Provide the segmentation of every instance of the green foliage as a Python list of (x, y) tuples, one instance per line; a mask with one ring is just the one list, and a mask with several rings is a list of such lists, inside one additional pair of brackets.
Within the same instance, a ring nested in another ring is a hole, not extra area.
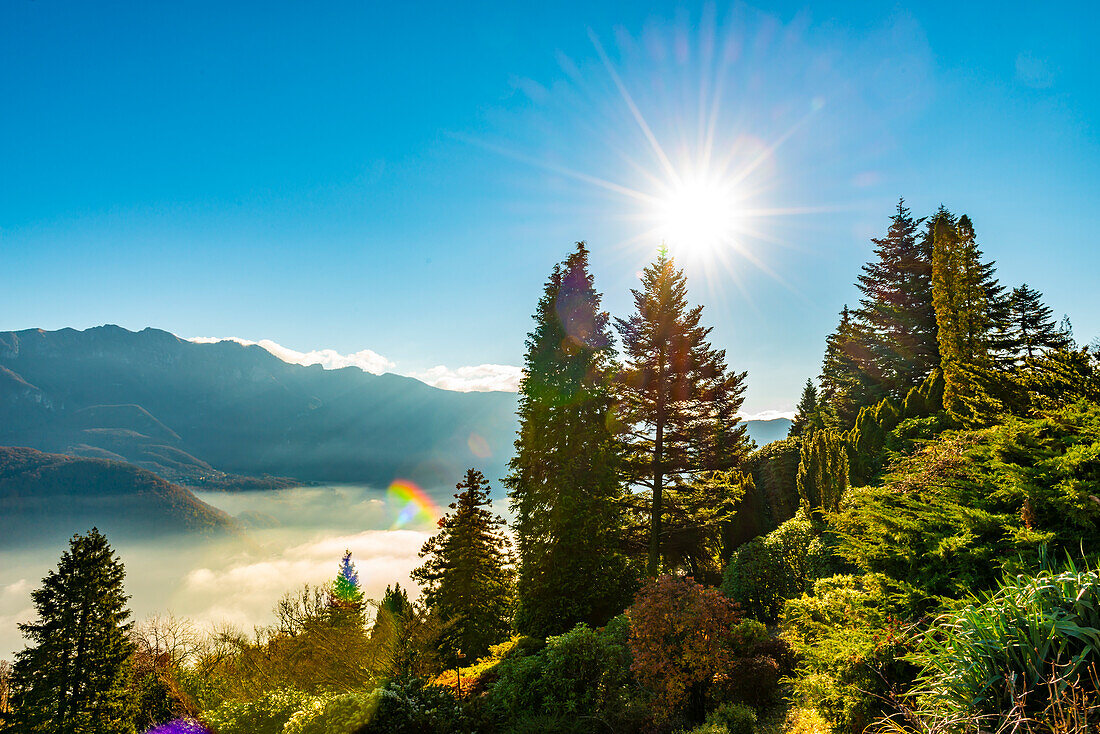
[(796, 413), (789, 430), (789, 436), (801, 436), (826, 427), (827, 423), (827, 416), (825, 412), (825, 406), (821, 404), (817, 389), (812, 380), (808, 379), (805, 385), (796, 409)]
[(969, 716), (1001, 716), (1018, 706), (1031, 715), (1042, 711), (1070, 687), (1092, 689), (1097, 685), (1096, 666), (1100, 665), (1100, 572), (1071, 567), (1061, 572), (1043, 571), (1028, 575), (1006, 576), (996, 591), (969, 597), (969, 603), (937, 620), (913, 659), (923, 667), (919, 682), (924, 704), (939, 713)]
[(619, 503), (623, 494), (619, 479), (620, 456), (609, 382), (615, 364), (607, 313), (600, 310), (601, 296), (594, 290), (584, 243), (578, 243), (576, 251), (552, 272), (536, 310), (534, 330), (528, 334), (524, 376), (520, 388), (516, 449), (505, 483), (510, 493), (518, 560), (516, 627), (521, 633), (539, 637), (561, 633), (581, 622), (602, 625), (624, 608), (635, 585), (634, 575), (618, 546), (623, 519)]
[(834, 526), (840, 537), (837, 553), (861, 569), (887, 575), (915, 610), (934, 605), (936, 597), (957, 597), (971, 590), (990, 589), (1003, 569), (1033, 564), (1044, 544), (1058, 553), (1100, 550), (1100, 442), (1100, 406), (1081, 404), (1032, 420), (1012, 419), (1001, 425), (977, 431), (950, 432), (891, 469), (882, 487), (859, 489), (835, 518)]
[(294, 714), (314, 704), (316, 699), (308, 694), (292, 689), (275, 689), (254, 700), (246, 701), (231, 701), (203, 714), (203, 720), (220, 734), (282, 734), (285, 726)]
[(752, 707), (742, 704), (730, 703), (721, 705), (707, 716), (706, 724), (720, 727), (729, 734), (752, 734), (756, 726), (757, 718), (756, 712)]
[(870, 345), (871, 337), (867, 326), (857, 322), (845, 304), (837, 330), (827, 337), (820, 381), (822, 386), (821, 401), (839, 428), (846, 429), (852, 426), (861, 407), (874, 404), (885, 394), (880, 373), (873, 366), (874, 355)]
[(765, 521), (765, 530), (773, 529), (788, 519), (794, 516), (799, 507), (799, 499), (797, 487), (797, 472), (801, 457), (801, 438), (790, 437), (784, 440), (772, 442), (754, 451), (745, 462), (744, 467), (752, 476), (756, 493), (760, 497)]
[(122, 734), (133, 731), (134, 705), (129, 687), (132, 644), (128, 635), (132, 625), (123, 584), (125, 569), (106, 539), (95, 527), (85, 535), (73, 535), (55, 570), (51, 570), (31, 595), (38, 619), (17, 625), (30, 644), (16, 655), (11, 681), (12, 731), (21, 734), (53, 732), (60, 734)]
[(504, 726), (526, 731), (524, 722), (532, 719), (555, 723), (550, 730), (559, 731), (560, 722), (592, 717), (607, 721), (627, 722), (644, 716), (637, 703), (638, 692), (630, 680), (631, 657), (627, 642), (629, 623), (625, 617), (617, 617), (601, 630), (594, 630), (581, 623), (564, 635), (548, 638), (544, 648), (532, 654), (506, 656), (497, 667), (499, 677), (490, 692), (489, 706)]
[(635, 311), (629, 318), (616, 321), (627, 361), (618, 384), (618, 414), (623, 423), (625, 447), (624, 473), (627, 483), (649, 494), (647, 575), (655, 578), (666, 559), (664, 546), (669, 536), (663, 531), (665, 487), (682, 488), (698, 484), (704, 473), (736, 469), (746, 456), (749, 443), (745, 428), (737, 414), (744, 400), (746, 374), (729, 371), (724, 351), (714, 349), (708, 340), (710, 329), (700, 325), (702, 306), (689, 307), (685, 274), (662, 247), (655, 261), (642, 272), (641, 289), (632, 290)]
[(440, 640), (444, 664), (449, 667), (458, 662), (460, 653), (466, 659), (474, 660), (485, 655), (490, 645), (507, 636), (511, 628), (513, 571), (510, 542), (503, 530), (505, 521), (492, 513), (488, 483), (479, 471), (471, 469), (456, 487), (459, 491), (450, 507), (451, 511), (439, 522), (440, 532), (425, 543), (419, 555), (426, 561), (412, 573), (412, 578), (421, 584), (426, 605), (438, 614), (448, 626)]
[(778, 619), (784, 600), (800, 595), (806, 591), (813, 578), (825, 562), (826, 550), (814, 532), (810, 522), (802, 516), (796, 516), (769, 534), (752, 540), (737, 549), (725, 571), (722, 586), (723, 593), (741, 604), (744, 609), (759, 620), (772, 621)]
[(887, 682), (903, 682), (912, 679), (911, 666), (903, 660), (912, 636), (889, 618), (890, 606), (883, 583), (872, 576), (835, 576), (815, 582), (812, 594), (788, 602), (784, 608), (781, 622), (782, 634), (802, 660), (798, 673), (792, 684), (794, 703), (816, 710), (825, 717), (836, 731), (862, 732), (882, 711), (882, 697), (887, 693)]
[(797, 476), (798, 491), (804, 508), (813, 522), (822, 523), (826, 514), (835, 512), (839, 509), (841, 500), (848, 488), (849, 472), (847, 452), (840, 437), (834, 431), (817, 431), (808, 441), (804, 441), (801, 448), (801, 459)]

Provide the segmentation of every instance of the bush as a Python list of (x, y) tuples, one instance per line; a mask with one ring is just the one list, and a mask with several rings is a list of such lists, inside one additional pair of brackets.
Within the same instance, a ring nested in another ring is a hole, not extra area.
[(282, 734), (285, 725), (296, 712), (314, 704), (314, 697), (293, 689), (279, 689), (270, 692), (258, 699), (245, 702), (235, 701), (227, 702), (215, 709), (204, 713), (203, 720), (220, 734)]
[(606, 721), (625, 722), (617, 730), (630, 727), (630, 722), (645, 716), (637, 704), (638, 691), (630, 679), (630, 652), (627, 645), (629, 621), (621, 616), (614, 619), (602, 630), (593, 630), (582, 623), (566, 634), (547, 639), (544, 648), (533, 654), (506, 656), (496, 667), (498, 678), (490, 690), (488, 704), (497, 717), (513, 731), (520, 731), (533, 726), (532, 721), (556, 721), (554, 732), (577, 718), (598, 717)]
[(628, 613), (630, 620), (630, 648), (634, 659), (631, 668), (638, 682), (656, 694), (653, 706), (655, 719), (662, 722), (685, 706), (698, 715), (707, 692), (716, 675), (727, 669), (734, 655), (731, 645), (731, 631), (737, 618), (736, 605), (716, 590), (704, 587), (689, 578), (683, 579), (665, 575), (651, 582), (640, 591)]
[(730, 734), (753, 734), (757, 720), (756, 712), (752, 707), (741, 704), (725, 704), (709, 714), (706, 723), (713, 725), (720, 725)]
[(1058, 573), (1044, 571), (1028, 576), (1006, 577), (997, 592), (971, 598), (971, 603), (938, 619), (914, 657), (922, 666), (921, 680), (925, 702), (939, 712), (965, 716), (986, 715), (1002, 718), (1015, 707), (1030, 715), (1041, 713), (1068, 688), (1095, 694), (1097, 668), (1100, 664), (1100, 572), (1072, 568)]
[(724, 593), (741, 604), (744, 609), (758, 619), (772, 621), (777, 619), (784, 601), (804, 593), (812, 579), (825, 564), (828, 552), (814, 533), (810, 522), (799, 514), (767, 535), (750, 541), (736, 551), (725, 571), (722, 587)]
[(873, 577), (837, 576), (815, 582), (813, 594), (788, 601), (782, 615), (782, 634), (802, 659), (792, 686), (794, 703), (817, 710), (837, 731), (860, 732), (882, 712), (881, 702), (891, 683), (905, 688), (912, 681), (915, 670), (904, 658), (910, 651), (911, 635), (889, 616), (890, 608), (881, 581)]

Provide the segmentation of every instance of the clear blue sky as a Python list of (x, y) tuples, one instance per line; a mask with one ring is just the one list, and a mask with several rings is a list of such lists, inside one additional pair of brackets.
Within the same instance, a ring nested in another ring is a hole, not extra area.
[(0, 329), (152, 325), (183, 335), (270, 339), (295, 349), (375, 350), (410, 372), (437, 365), (519, 364), (531, 313), (549, 269), (579, 239), (589, 240), (597, 282), (612, 313), (625, 316), (637, 272), (659, 243), (643, 235), (646, 206), (592, 179), (641, 190), (660, 163), (622, 93), (624, 89), (675, 166), (699, 151), (700, 123), (713, 109), (716, 146), (761, 163), (738, 184), (746, 208), (790, 212), (746, 220), (751, 229), (722, 260), (684, 257), (693, 291), (734, 367), (750, 371), (748, 411), (792, 408), (803, 379), (817, 372), (824, 339), (843, 303), (856, 301), (852, 281), (901, 194), (919, 215), (943, 204), (974, 219), (981, 244), (1009, 285), (1026, 281), (1044, 291), (1057, 314), (1069, 313), (1083, 342), (1100, 336), (1100, 151), (1099, 12), (1095, 3), (779, 3), (750, 6), (630, 3), (124, 2), (6, 0), (0, 12)]

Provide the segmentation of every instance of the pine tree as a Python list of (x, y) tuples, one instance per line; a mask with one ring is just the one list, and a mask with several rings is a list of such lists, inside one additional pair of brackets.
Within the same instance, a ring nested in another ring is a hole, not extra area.
[(914, 220), (900, 199), (886, 236), (880, 239), (874, 239), (876, 260), (865, 264), (857, 284), (862, 294), (860, 307), (855, 314), (867, 339), (868, 359), (874, 365), (870, 373), (878, 383), (883, 394), (901, 397), (939, 365), (935, 312), (932, 301), (932, 274), (931, 241), (916, 235), (923, 220)]
[(822, 405), (819, 400), (817, 389), (812, 380), (808, 379), (805, 385), (799, 402), (796, 408), (796, 413), (789, 429), (788, 436), (802, 436), (825, 427), (825, 418), (822, 411)]
[(685, 488), (698, 481), (704, 473), (737, 468), (747, 454), (746, 428), (736, 416), (744, 400), (746, 373), (733, 373), (727, 368), (724, 351), (713, 349), (708, 340), (710, 328), (700, 326), (702, 306), (688, 307), (686, 277), (662, 247), (656, 260), (642, 272), (642, 289), (632, 290), (636, 311), (627, 319), (617, 319), (616, 323), (628, 361), (620, 383), (620, 416), (626, 428), (627, 459), (624, 470), (629, 484), (650, 491), (649, 543), (647, 573), (655, 578), (661, 566), (661, 544), (665, 538), (663, 494), (666, 486)]
[(361, 622), (361, 616), (363, 609), (363, 593), (360, 587), (358, 574), (351, 560), (351, 550), (346, 550), (340, 562), (338, 573), (332, 584), (328, 602), (330, 609), (339, 617), (353, 617)]
[(797, 474), (797, 485), (802, 504), (811, 519), (818, 524), (823, 523), (825, 514), (837, 511), (849, 482), (849, 471), (847, 453), (840, 436), (833, 430), (816, 431), (812, 436), (802, 442), (800, 463)]
[(510, 542), (504, 532), (505, 521), (492, 513), (489, 485), (479, 471), (469, 468), (463, 481), (455, 485), (458, 490), (449, 512), (439, 522), (440, 531), (423, 545), (420, 555), (426, 562), (412, 573), (412, 578), (420, 583), (424, 594), (424, 603), (439, 614), (442, 620), (449, 625), (443, 636), (444, 656), (452, 662), (460, 652), (472, 661), (485, 655), (490, 646), (507, 638), (511, 627), (513, 580), (513, 562)]
[(13, 716), (10, 731), (18, 733), (83, 734), (123, 734), (134, 731), (134, 714), (129, 688), (129, 661), (132, 651), (129, 616), (123, 585), (125, 570), (104, 536), (94, 528), (86, 535), (74, 535), (56, 570), (49, 573), (31, 596), (39, 619), (18, 626), (31, 645), (17, 654), (13, 670), (12, 691)]
[(636, 582), (620, 549), (622, 522), (620, 502), (623, 494), (618, 477), (619, 454), (610, 383), (615, 358), (606, 313), (600, 310), (601, 296), (594, 290), (585, 243), (578, 243), (576, 251), (551, 273), (536, 312), (534, 330), (528, 334), (524, 376), (520, 386), (518, 439), (506, 483), (510, 493), (518, 560), (516, 627), (523, 634), (538, 636), (561, 634), (582, 621), (600, 627), (628, 604)]
[(1064, 327), (1060, 327), (1054, 322), (1052, 309), (1042, 302), (1042, 293), (1030, 287), (1026, 283), (1012, 290), (1009, 300), (1009, 333), (1008, 338), (1009, 356), (1014, 362), (1030, 361), (1048, 351), (1069, 348), (1070, 340)]
[(836, 331), (827, 338), (820, 382), (822, 387), (819, 403), (822, 407), (822, 412), (843, 429), (853, 426), (861, 407), (876, 404), (884, 395), (883, 382), (872, 359), (868, 336), (845, 305), (840, 314), (840, 321)]

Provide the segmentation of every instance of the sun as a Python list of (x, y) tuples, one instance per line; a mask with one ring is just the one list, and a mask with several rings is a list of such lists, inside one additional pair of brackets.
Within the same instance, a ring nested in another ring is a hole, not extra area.
[(715, 177), (701, 176), (679, 178), (657, 199), (655, 216), (658, 234), (671, 250), (687, 255), (715, 254), (720, 249), (734, 245), (737, 232), (737, 216), (738, 198), (732, 185)]

